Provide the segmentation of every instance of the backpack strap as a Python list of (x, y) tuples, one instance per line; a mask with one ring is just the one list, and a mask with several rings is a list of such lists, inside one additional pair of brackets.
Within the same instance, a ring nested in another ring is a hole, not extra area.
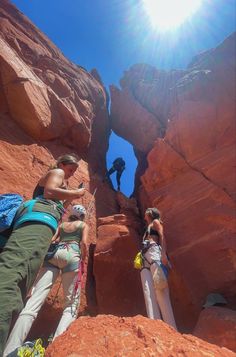
[(142, 253), (142, 257), (150, 266), (154, 263), (152, 261), (151, 264), (148, 260), (148, 258), (147, 260), (143, 254)]
[(8, 238), (0, 234), (0, 249), (3, 249), (8, 240)]
[(27, 208), (27, 213), (31, 213), (35, 204), (37, 200), (36, 199), (32, 199), (32, 200), (27, 201), (23, 204), (24, 208)]

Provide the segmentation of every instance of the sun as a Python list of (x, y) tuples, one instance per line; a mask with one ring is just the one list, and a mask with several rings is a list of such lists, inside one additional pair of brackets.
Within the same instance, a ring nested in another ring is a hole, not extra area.
[(161, 31), (166, 31), (177, 28), (179, 26), (187, 19), (193, 15), (199, 8), (204, 0), (142, 0), (144, 8), (148, 16), (153, 27)]

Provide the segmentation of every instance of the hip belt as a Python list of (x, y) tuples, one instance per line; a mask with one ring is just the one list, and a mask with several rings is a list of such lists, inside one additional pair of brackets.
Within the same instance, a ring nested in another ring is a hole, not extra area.
[(58, 220), (51, 214), (47, 212), (32, 211), (35, 205), (38, 201), (36, 200), (29, 200), (23, 204), (23, 208), (27, 211), (21, 215), (16, 215), (16, 216), (13, 228), (17, 228), (21, 225), (28, 222), (38, 222), (46, 225), (50, 227), (54, 232), (57, 230), (58, 224)]

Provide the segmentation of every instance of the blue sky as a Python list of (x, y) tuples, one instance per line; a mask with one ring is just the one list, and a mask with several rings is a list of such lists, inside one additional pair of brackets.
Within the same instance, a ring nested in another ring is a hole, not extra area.
[[(125, 70), (135, 63), (148, 63), (162, 69), (168, 69), (185, 68), (193, 56), (218, 44), (226, 37), (236, 29), (236, 17), (235, 0), (203, 0), (203, 4), (196, 14), (175, 31), (164, 33), (159, 33), (151, 28), (149, 20), (145, 14), (141, 5), (141, 0), (14, 0), (13, 3), (42, 31), (60, 48), (66, 57), (89, 70), (96, 68), (99, 72), (104, 83), (107, 87), (111, 84), (119, 85), (119, 80)], [(122, 178), (121, 190), (128, 195), (133, 191), (133, 179), (136, 163), (131, 146), (113, 134), (111, 139), (107, 162), (109, 167), (116, 156), (123, 156), (127, 163), (127, 168)]]

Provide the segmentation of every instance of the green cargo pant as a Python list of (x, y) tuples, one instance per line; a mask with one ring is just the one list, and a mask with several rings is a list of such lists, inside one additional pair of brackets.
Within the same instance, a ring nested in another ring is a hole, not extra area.
[(54, 233), (52, 229), (48, 226), (40, 223), (32, 222), (28, 222), (13, 231), (5, 246), (3, 251), (0, 255), (0, 356), (2, 356), (4, 348), (8, 335), (13, 316), (21, 311), (25, 303), (26, 296), (33, 284), (47, 251)]

